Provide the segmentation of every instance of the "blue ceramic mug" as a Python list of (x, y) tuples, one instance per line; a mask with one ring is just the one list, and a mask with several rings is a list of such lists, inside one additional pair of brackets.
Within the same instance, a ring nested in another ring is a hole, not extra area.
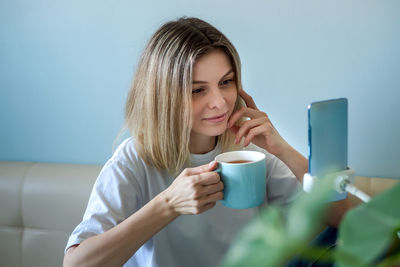
[(233, 151), (219, 154), (215, 159), (218, 163), (218, 167), (216, 171), (220, 174), (221, 179), (224, 184), (224, 197), (221, 203), (226, 206), (231, 208), (240, 209), (250, 208), (258, 206), (263, 203), (266, 195), (266, 167), (265, 154), (254, 151)]

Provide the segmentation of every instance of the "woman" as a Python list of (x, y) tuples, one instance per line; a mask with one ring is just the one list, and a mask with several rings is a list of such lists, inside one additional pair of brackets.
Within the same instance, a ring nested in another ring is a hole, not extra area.
[(307, 168), (307, 160), (282, 139), (265, 113), (258, 110), (252, 98), (241, 89), (241, 74), (239, 57), (234, 47), (222, 33), (204, 21), (193, 18), (182, 18), (163, 25), (152, 37), (142, 55), (126, 104), (125, 118), (132, 137), (124, 141), (103, 168), (94, 186), (83, 220), (72, 233), (67, 245), (64, 261), (65, 266), (167, 266), (213, 266), (220, 262), (236, 233), (257, 214), (258, 208), (237, 210), (222, 206), (218, 201), (223, 198), (223, 184), (215, 170), (218, 164), (212, 160), (222, 151), (244, 149), (261, 151), (267, 155), (267, 197), (265, 204), (271, 203), (286, 204), (291, 201)]

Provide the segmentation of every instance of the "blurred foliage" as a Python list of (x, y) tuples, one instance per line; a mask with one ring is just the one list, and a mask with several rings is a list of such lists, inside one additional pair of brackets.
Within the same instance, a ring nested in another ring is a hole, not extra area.
[(247, 266), (282, 266), (295, 257), (300, 257), (310, 260), (321, 259), (334, 262), (339, 266), (400, 266), (400, 243), (399, 239), (400, 221), (400, 183), (374, 198), (368, 203), (363, 204), (349, 211), (345, 216), (339, 228), (338, 244), (335, 250), (328, 251), (323, 248), (314, 247), (309, 243), (323, 228), (322, 217), (329, 204), (330, 195), (333, 183), (333, 179), (320, 179), (311, 193), (302, 193), (288, 209), (276, 206), (268, 206), (248, 225), (239, 233), (220, 266), (226, 267)]
[(369, 202), (359, 206), (347, 213), (339, 228), (339, 240), (335, 258), (339, 266), (374, 266), (378, 265), (387, 266), (400, 266), (399, 236), (400, 226), (400, 182), (396, 186), (375, 197)]

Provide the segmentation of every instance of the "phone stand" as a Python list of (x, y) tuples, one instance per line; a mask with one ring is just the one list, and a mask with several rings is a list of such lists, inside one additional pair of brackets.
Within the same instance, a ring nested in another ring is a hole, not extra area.
[[(364, 202), (368, 202), (371, 197), (366, 194), (353, 185), (354, 181), (355, 173), (354, 169), (350, 168), (346, 168), (348, 169), (342, 171), (331, 173), (325, 176), (325, 178), (331, 178), (334, 182), (334, 186), (333, 184), (334, 189), (339, 193), (345, 193), (347, 192), (359, 198)], [(306, 173), (303, 178), (303, 191), (310, 193), (313, 188), (318, 177), (314, 176), (313, 177), (310, 173)]]
[[(334, 179), (335, 183), (334, 185), (334, 189), (339, 193), (344, 193), (346, 192), (344, 184), (346, 183), (349, 184), (353, 184), (354, 182), (354, 177), (355, 173), (354, 169), (350, 168), (346, 168), (348, 169), (342, 171), (331, 173), (324, 177)], [(318, 178), (317, 176), (313, 176), (309, 173), (305, 173), (303, 179), (303, 187), (304, 191), (309, 192), (313, 189), (315, 182)]]

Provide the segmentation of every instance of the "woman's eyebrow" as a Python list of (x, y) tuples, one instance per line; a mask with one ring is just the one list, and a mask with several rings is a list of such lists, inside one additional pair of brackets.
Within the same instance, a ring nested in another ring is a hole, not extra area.
[(233, 73), (233, 71), (231, 68), (226, 74), (221, 77), (223, 78), (227, 76), (232, 73)]
[[(193, 81), (192, 84), (200, 84), (209, 83), (207, 81)], [(230, 69), (227, 73), (223, 75), (221, 79), (227, 76), (228, 75), (234, 71), (231, 69)]]

